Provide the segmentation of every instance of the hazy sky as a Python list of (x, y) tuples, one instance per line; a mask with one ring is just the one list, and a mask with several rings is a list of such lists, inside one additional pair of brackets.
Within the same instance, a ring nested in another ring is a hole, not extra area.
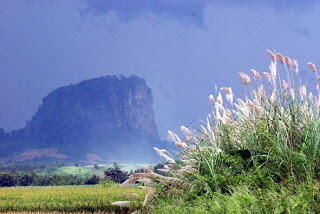
[(23, 127), (36, 111), (43, 97), (58, 87), (75, 83), (85, 79), (112, 74), (137, 75), (146, 79), (154, 94), (154, 106), (157, 122), (161, 136), (165, 137), (167, 129), (175, 129), (182, 124), (189, 124), (196, 120), (204, 119), (210, 109), (208, 94), (213, 91), (215, 83), (219, 86), (233, 86), (236, 95), (242, 87), (238, 82), (238, 72), (245, 72), (252, 68), (262, 71), (266, 70), (269, 61), (265, 53), (266, 49), (278, 51), (297, 59), (302, 64), (311, 61), (320, 64), (320, 1), (304, 0), (219, 0), (67, 0), (0, 0), (0, 7), (0, 127), (8, 131)]

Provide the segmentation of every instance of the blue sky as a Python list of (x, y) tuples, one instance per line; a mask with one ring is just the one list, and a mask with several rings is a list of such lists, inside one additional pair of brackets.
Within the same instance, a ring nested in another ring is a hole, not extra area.
[[(236, 94), (242, 90), (238, 80), (238, 72), (245, 72), (252, 68), (262, 71), (267, 71), (268, 59), (264, 50), (269, 49), (281, 52), (298, 60), (306, 71), (305, 63), (309, 61), (320, 64), (320, 1), (254, 0), (237, 1), (191, 0), (73, 0), (2, 0), (0, 4), (0, 94), (1, 99), (0, 112), (0, 126), (8, 131), (23, 127), (36, 111), (44, 96), (58, 87), (78, 82), (85, 79), (112, 74), (137, 75), (146, 79), (154, 94), (154, 106), (157, 122), (161, 136), (165, 138), (167, 129), (177, 129), (180, 124), (188, 124), (205, 118), (210, 109), (208, 94), (213, 91), (215, 83), (219, 86), (232, 86)], [(312, 77), (305, 74), (307, 80)]]

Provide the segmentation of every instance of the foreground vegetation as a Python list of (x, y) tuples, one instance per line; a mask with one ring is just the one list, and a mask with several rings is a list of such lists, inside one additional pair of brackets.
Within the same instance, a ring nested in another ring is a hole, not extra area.
[(320, 213), (320, 192), (318, 184), (301, 184), (297, 186), (289, 186), (281, 185), (275, 188), (251, 188), (243, 184), (234, 187), (229, 193), (223, 193), (219, 190), (213, 194), (197, 194), (191, 193), (186, 189), (182, 191), (177, 189), (169, 191), (160, 192), (149, 207), (153, 211), (150, 213), (210, 213), (214, 214), (229, 213), (233, 214), (242, 213), (298, 213)]
[(150, 170), (144, 173), (137, 173), (130, 176), (126, 183), (130, 183), (142, 178), (149, 179), (156, 190), (148, 207), (157, 213), (320, 213), (320, 194), (319, 190), (320, 172), (320, 77), (314, 64), (307, 63), (315, 82), (309, 84), (309, 94), (306, 86), (299, 74), (300, 70), (297, 61), (268, 50), (271, 61), (269, 68), (270, 72), (263, 72), (264, 78), (254, 69), (250, 70), (251, 76), (241, 72), (240, 80), (244, 87), (244, 94), (239, 98), (235, 98), (231, 88), (224, 87), (215, 89), (216, 97), (212, 93), (209, 97), (213, 111), (209, 115), (204, 125), (197, 129), (181, 126), (182, 138), (169, 130), (169, 138), (181, 151), (177, 158), (173, 159), (166, 150), (155, 148), (158, 154), (166, 160), (166, 165), (158, 171), (165, 172), (167, 176), (161, 176)]
[[(96, 187), (32, 187), (18, 188), (14, 187), (15, 188), (0, 188), (0, 212), (20, 212), (24, 211), (43, 212), (99, 212), (97, 211), (106, 212), (114, 212), (119, 213), (120, 211), (124, 213), (130, 212), (141, 208), (144, 197), (146, 193), (146, 190), (135, 187), (128, 188), (108, 187), (106, 188)], [(120, 201), (132, 201), (128, 207), (123, 207), (112, 205), (113, 202)]]

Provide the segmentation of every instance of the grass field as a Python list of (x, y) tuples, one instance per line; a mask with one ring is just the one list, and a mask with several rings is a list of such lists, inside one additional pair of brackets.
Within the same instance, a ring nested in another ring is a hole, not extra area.
[[(27, 212), (88, 212), (104, 212), (113, 213), (111, 212), (119, 213), (121, 209), (123, 213), (126, 213), (141, 208), (146, 191), (146, 190), (137, 187), (123, 188), (113, 187), (105, 188), (82, 186), (77, 186), (73, 187), (36, 187), (0, 188), (0, 213), (7, 212), (14, 212), (18, 213)], [(121, 208), (110, 204), (117, 201), (132, 201), (132, 202), (129, 208)], [(126, 193), (135, 193), (139, 196), (135, 198), (124, 195)]]
[[(108, 168), (114, 166), (111, 164), (104, 164), (102, 165), (98, 165), (98, 166), (97, 170), (93, 165), (89, 166), (77, 166), (79, 167), (73, 166), (67, 166), (59, 167), (55, 169), (50, 171), (46, 170), (40, 170), (36, 171), (36, 173), (41, 175), (50, 174), (69, 175), (82, 176), (86, 176), (97, 175), (101, 177), (103, 177), (104, 170)], [(141, 168), (145, 166), (152, 166), (152, 164), (143, 163), (141, 164), (119, 164), (121, 169), (125, 171), (128, 171), (137, 169)]]

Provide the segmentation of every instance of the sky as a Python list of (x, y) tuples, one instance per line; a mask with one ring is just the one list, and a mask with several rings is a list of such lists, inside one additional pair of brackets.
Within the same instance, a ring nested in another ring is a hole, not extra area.
[[(239, 82), (238, 73), (254, 68), (260, 72), (267, 71), (269, 60), (265, 51), (269, 49), (289, 56), (299, 61), (306, 73), (306, 63), (310, 61), (320, 65), (320, 1), (311, 0), (203, 0), (33, 0), (0, 0), (0, 127), (10, 131), (24, 127), (26, 122), (34, 115), (43, 98), (51, 91), (59, 87), (76, 83), (83, 80), (106, 75), (121, 74), (127, 76), (134, 74), (146, 79), (154, 94), (154, 110), (161, 138), (166, 138), (167, 129), (178, 130), (180, 125), (191, 125), (205, 118), (211, 107), (208, 101), (208, 95), (214, 91), (214, 86), (222, 87), (231, 86), (235, 94), (242, 94), (243, 88)], [(303, 73), (306, 80), (311, 81), (311, 77)]]

